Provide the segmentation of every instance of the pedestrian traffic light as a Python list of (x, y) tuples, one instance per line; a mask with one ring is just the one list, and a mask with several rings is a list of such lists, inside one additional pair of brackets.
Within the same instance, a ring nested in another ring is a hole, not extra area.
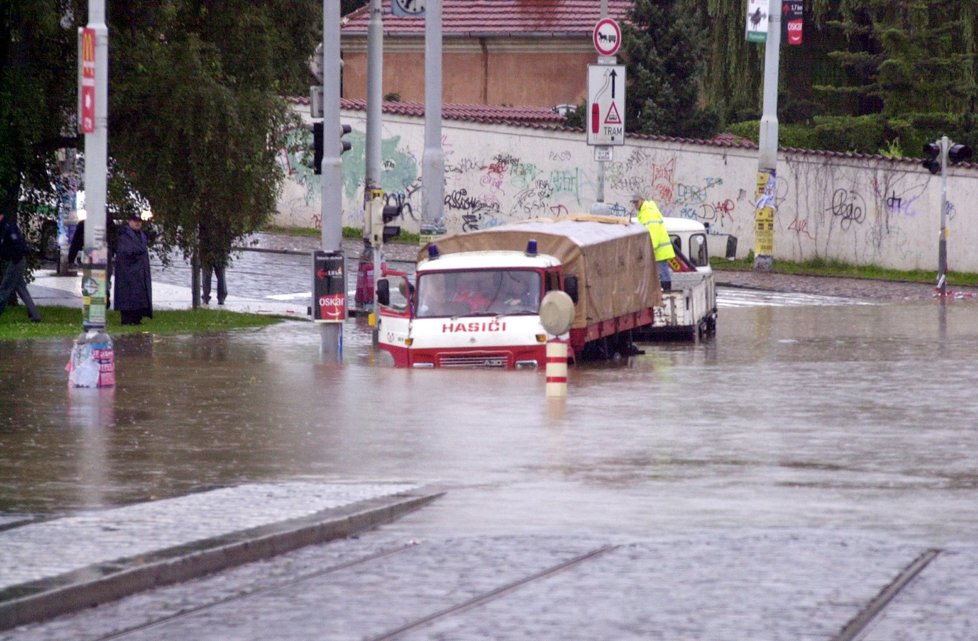
[(314, 122), (310, 127), (312, 134), (313, 166), (314, 173), (318, 175), (322, 173), (322, 163), (324, 152), (324, 145), (323, 122)]
[(923, 144), (923, 152), (926, 157), (921, 164), (933, 174), (938, 174), (941, 170), (941, 145), (937, 142), (931, 142)]
[(382, 214), (383, 224), (383, 240), (385, 243), (392, 238), (400, 235), (400, 226), (386, 224), (398, 218), (402, 215), (402, 205), (389, 205), (383, 207)]
[(341, 124), (340, 140), (341, 144), (340, 153), (341, 155), (346, 152), (350, 150), (352, 146), (350, 142), (342, 138), (351, 132), (351, 125), (345, 124)]

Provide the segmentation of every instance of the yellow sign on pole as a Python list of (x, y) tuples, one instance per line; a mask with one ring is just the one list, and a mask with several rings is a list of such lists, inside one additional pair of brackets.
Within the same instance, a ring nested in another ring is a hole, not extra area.
[(774, 244), (774, 218), (776, 210), (776, 174), (774, 170), (763, 170), (757, 172), (755, 215), (755, 245), (754, 250), (755, 256), (773, 256)]

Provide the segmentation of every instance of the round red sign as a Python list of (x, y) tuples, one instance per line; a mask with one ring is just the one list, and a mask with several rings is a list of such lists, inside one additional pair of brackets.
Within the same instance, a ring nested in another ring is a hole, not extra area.
[(593, 32), (593, 40), (595, 48), (599, 55), (606, 56), (612, 56), (616, 54), (620, 46), (621, 40), (621, 30), (618, 24), (614, 19), (608, 18), (604, 18), (597, 23)]

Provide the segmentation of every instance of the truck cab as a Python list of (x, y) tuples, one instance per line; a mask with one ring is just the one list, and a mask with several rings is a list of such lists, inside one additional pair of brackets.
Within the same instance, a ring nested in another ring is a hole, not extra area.
[(467, 367), (536, 368), (542, 362), (548, 337), (539, 318), (540, 303), (546, 291), (563, 287), (561, 264), (552, 256), (512, 251), (489, 252), (470, 252), (431, 257), (418, 263), (413, 285), (406, 276), (389, 272), (378, 283), (378, 296), (381, 303), (381, 343), (392, 356), (397, 366), (419, 368), (442, 367)]

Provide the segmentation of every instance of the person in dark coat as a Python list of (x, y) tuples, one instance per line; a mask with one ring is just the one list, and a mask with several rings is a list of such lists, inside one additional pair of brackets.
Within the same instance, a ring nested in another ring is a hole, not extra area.
[(148, 247), (149, 238), (142, 228), (144, 223), (138, 213), (133, 213), (125, 225), (118, 231), (116, 241), (114, 275), (115, 279), (114, 297), (115, 301), (115, 308), (121, 312), (123, 325), (139, 325), (143, 317), (152, 318), (152, 287)]
[(201, 257), (202, 275), (201, 283), (202, 293), (202, 301), (206, 304), (210, 303), (212, 275), (216, 277), (218, 305), (223, 305), (227, 296), (226, 272), (230, 251), (230, 240), (223, 226), (216, 223), (210, 222), (199, 226), (199, 253)]
[(8, 221), (3, 211), (0, 211), (0, 260), (4, 264), (3, 275), (0, 279), (0, 314), (2, 314), (12, 293), (16, 292), (26, 306), (30, 320), (34, 322), (40, 322), (41, 318), (38, 310), (28, 290), (25, 275), (27, 264), (28, 245), (17, 225), (12, 221)]
[(84, 243), (85, 225), (85, 221), (82, 220), (77, 223), (70, 241), (67, 262), (71, 265), (75, 263), (79, 254), (82, 251)]

